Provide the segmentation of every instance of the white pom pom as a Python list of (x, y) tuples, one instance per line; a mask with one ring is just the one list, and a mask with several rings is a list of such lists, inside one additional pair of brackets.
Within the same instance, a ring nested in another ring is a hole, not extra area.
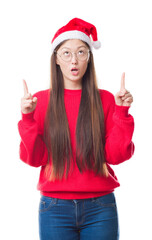
[(92, 44), (95, 49), (99, 49), (101, 46), (101, 42), (99, 41), (96, 41), (92, 42)]

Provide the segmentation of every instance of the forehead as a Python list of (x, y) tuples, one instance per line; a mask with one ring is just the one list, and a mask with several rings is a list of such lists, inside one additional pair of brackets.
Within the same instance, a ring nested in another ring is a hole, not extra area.
[(87, 45), (82, 41), (78, 39), (72, 39), (65, 41), (60, 47), (59, 49), (67, 48), (72, 50), (76, 50), (81, 47), (87, 47)]

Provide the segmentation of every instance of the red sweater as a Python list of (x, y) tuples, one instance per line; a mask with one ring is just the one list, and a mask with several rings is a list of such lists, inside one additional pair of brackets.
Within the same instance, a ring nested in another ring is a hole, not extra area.
[[(134, 151), (134, 145), (132, 141), (132, 137), (134, 129), (134, 121), (132, 116), (128, 113), (129, 107), (119, 106), (115, 105), (114, 97), (110, 92), (103, 90), (99, 90), (105, 118), (106, 141), (105, 148), (105, 156), (109, 172), (109, 176), (107, 177), (96, 176), (92, 170), (87, 170), (82, 173), (80, 173), (76, 164), (73, 172), (69, 175), (67, 179), (57, 180), (53, 182), (46, 179), (44, 172), (45, 166), (47, 163), (48, 155), (46, 146), (43, 140), (44, 122), (46, 112), (49, 99), (50, 90), (45, 90), (39, 92), (34, 95), (38, 98), (36, 109), (32, 113), (26, 114), (22, 114), (22, 120), (19, 121), (18, 125), (19, 133), (21, 137), (20, 150), (20, 158), (26, 163), (34, 167), (41, 167), (41, 170), (39, 180), (37, 187), (43, 195), (63, 199), (80, 199), (96, 197), (111, 193), (114, 189), (120, 185), (114, 172), (108, 164), (119, 164), (130, 158)], [(74, 90), (64, 89), (64, 100), (70, 131), (72, 150), (75, 151), (76, 147), (75, 133), (82, 89)], [(51, 165), (51, 158), (50, 163)]]

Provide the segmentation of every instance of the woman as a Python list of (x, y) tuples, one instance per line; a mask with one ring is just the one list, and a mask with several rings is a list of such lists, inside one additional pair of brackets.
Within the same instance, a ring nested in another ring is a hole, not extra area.
[(131, 157), (134, 151), (134, 145), (132, 141), (132, 137), (134, 128), (134, 121), (132, 116), (128, 112), (130, 106), (133, 101), (133, 97), (125, 88), (125, 73), (122, 74), (121, 85), (120, 91), (116, 94), (115, 99), (110, 92), (104, 90), (98, 89), (97, 84), (93, 60), (92, 47), (99, 48), (100, 44), (97, 38), (97, 32), (95, 26), (80, 19), (74, 18), (66, 25), (57, 31), (52, 41), (51, 74), (51, 86), (49, 90), (41, 91), (32, 96), (28, 91), (26, 82), (24, 80), (24, 96), (21, 102), (22, 119), (18, 124), (19, 132), (21, 137), (20, 152), (20, 158), (26, 163), (32, 166), (37, 167), (41, 166), (41, 169), (38, 187), (41, 193), (41, 197), (39, 211), (39, 225), (40, 239), (71, 240), (89, 240), (94, 239), (111, 240), (115, 240), (119, 238), (117, 208), (114, 193), (114, 189), (120, 185), (112, 169), (108, 164), (118, 164), (123, 162)]

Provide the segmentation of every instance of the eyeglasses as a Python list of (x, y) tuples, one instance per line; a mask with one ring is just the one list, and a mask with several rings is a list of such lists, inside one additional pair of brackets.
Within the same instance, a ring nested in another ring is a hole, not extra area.
[(54, 52), (59, 56), (60, 56), (62, 60), (66, 62), (70, 62), (74, 54), (76, 56), (78, 60), (82, 61), (86, 61), (86, 60), (88, 61), (90, 55), (90, 51), (88, 49), (82, 48), (84, 49), (81, 49), (76, 52), (72, 52), (68, 50), (65, 50), (60, 53), (62, 54), (57, 53), (59, 52)]

